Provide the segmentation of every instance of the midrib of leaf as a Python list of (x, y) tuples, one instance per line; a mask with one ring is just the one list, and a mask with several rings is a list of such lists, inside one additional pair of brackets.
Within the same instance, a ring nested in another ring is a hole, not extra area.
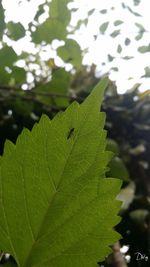
[(55, 192), (56, 193), (57, 193), (57, 189), (55, 183), (51, 174), (50, 168), (48, 162), (48, 154), (47, 150), (48, 136), (46, 131), (46, 146), (45, 144), (43, 145), (45, 148), (46, 162), (47, 160), (48, 171), (50, 175), (52, 182)]
[[(75, 215), (79, 213), (90, 204), (94, 201), (95, 201), (96, 197), (89, 202), (83, 207), (80, 209), (79, 209), (75, 212), (74, 213), (73, 215), (72, 215), (68, 218), (55, 229), (54, 233), (58, 231), (61, 227), (71, 220)], [(38, 239), (37, 242), (41, 241), (41, 239), (42, 239), (49, 235), (49, 232), (47, 232), (47, 233)], [(79, 194), (84, 190), (84, 186), (78, 193)], [(75, 200), (78, 196), (77, 194), (73, 200)], [(51, 244), (53, 244), (52, 242)]]
[(25, 183), (25, 179), (23, 167), (21, 164), (20, 168), (21, 166), (21, 170), (22, 176), (21, 174), (23, 186), (24, 200), (25, 206), (25, 210), (27, 218), (30, 231), (33, 242), (35, 242), (35, 238), (31, 224), (30, 219), (28, 207), (27, 203), (26, 188)]
[[(36, 239), (35, 237), (35, 243), (34, 241), (30, 250), (29, 255), (24, 266), (26, 266), (28, 267), (28, 262), (30, 258), (30, 256), (32, 253), (32, 251), (36, 243), (39, 242), (40, 239), (48, 235), (47, 234), (47, 233), (44, 235), (40, 237), (41, 236), (39, 236), (44, 224), (44, 222), (46, 218), (50, 208), (54, 200), (56, 195), (59, 192), (57, 191), (61, 184), (64, 173), (66, 168), (68, 164), (69, 159), (73, 151), (79, 135), (86, 122), (86, 120), (90, 113), (88, 112), (87, 112), (84, 117), (84, 121), (83, 119), (80, 123), (80, 126), (78, 130), (74, 139), (74, 141), (71, 145), (71, 149), (70, 150), (67, 158), (64, 167), (60, 176), (59, 182), (56, 189), (56, 186), (55, 188), (56, 190), (54, 195), (53, 196), (46, 212), (45, 211), (45, 215), (41, 224), (41, 226), (39, 230), (39, 234), (38, 232)], [(47, 145), (46, 147), (46, 156), (47, 154)], [(80, 106), (79, 105), (78, 108), (78, 112), (80, 108)]]
[[(61, 224), (55, 229), (55, 231), (56, 233), (59, 228), (60, 228), (69, 220), (75, 215), (73, 214), (72, 216), (68, 218)], [(80, 194), (83, 190), (84, 192), (85, 186), (88, 184), (84, 185), (81, 189), (81, 190), (78, 191), (78, 194), (76, 194), (74, 198), (72, 199), (75, 200), (78, 196), (79, 193)], [(44, 235), (40, 237), (40, 238), (35, 241), (38, 242), (39, 242), (39, 241), (47, 236), (49, 236), (47, 235), (51, 232), (49, 231)], [(99, 151), (99, 147), (101, 146), (98, 146), (97, 152), (95, 156), (95, 160), (97, 158), (97, 154)], [(88, 171), (86, 169), (84, 174), (83, 172), (78, 178), (78, 179), (82, 176)], [(76, 139), (75, 142), (73, 145), (71, 150), (73, 150), (73, 148), (76, 142)], [(65, 170), (65, 167), (64, 170), (62, 173), (61, 177), (62, 177)], [(79, 212), (81, 210), (79, 210), (75, 212), (75, 214)], [(54, 200), (54, 198), (53, 198), (51, 204)], [(67, 162), (69, 158), (70, 157), (68, 157)], [(91, 166), (89, 168), (93, 165), (91, 163)], [(89, 205), (87, 203), (87, 205), (85, 207)], [(90, 183), (90, 181), (87, 182)], [(99, 180), (98, 183), (99, 185)], [(98, 195), (98, 190), (97, 193)], [(90, 201), (89, 204), (91, 203)], [(68, 204), (70, 203), (65, 203)], [(65, 166), (66, 168), (66, 165)]]

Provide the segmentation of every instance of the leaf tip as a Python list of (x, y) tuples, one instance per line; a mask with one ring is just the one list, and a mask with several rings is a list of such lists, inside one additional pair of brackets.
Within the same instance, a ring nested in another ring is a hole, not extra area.
[(104, 92), (108, 85), (109, 81), (108, 77), (105, 77), (100, 80), (100, 81), (95, 87), (92, 92), (92, 94), (94, 94), (98, 96), (99, 98), (99, 95), (101, 100), (102, 100), (104, 93)]

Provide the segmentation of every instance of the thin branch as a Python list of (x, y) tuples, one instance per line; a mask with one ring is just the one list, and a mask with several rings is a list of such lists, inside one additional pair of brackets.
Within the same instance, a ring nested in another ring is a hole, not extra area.
[(84, 101), (83, 100), (83, 98), (82, 97), (67, 95), (56, 93), (52, 92), (48, 93), (50, 92), (38, 92), (30, 90), (28, 90), (24, 91), (28, 93), (27, 94), (33, 95), (37, 96), (35, 95), (43, 96), (54, 97), (58, 98), (56, 97), (61, 98), (66, 98), (72, 100)]
[(5, 85), (0, 85), (0, 90), (7, 90), (11, 91), (11, 94), (18, 96), (19, 96), (19, 92), (25, 92), (23, 93), (27, 95), (40, 96), (45, 96), (53, 98), (53, 97), (56, 98), (65, 98), (71, 100), (76, 100), (80, 102), (82, 102), (84, 99), (81, 97), (68, 95), (56, 93), (54, 92), (38, 92), (37, 93), (36, 88), (34, 88), (30, 90), (28, 89), (29, 90), (24, 90), (20, 88), (16, 87), (13, 87)]
[(0, 251), (0, 263), (2, 259), (4, 255), (5, 255), (3, 251)]

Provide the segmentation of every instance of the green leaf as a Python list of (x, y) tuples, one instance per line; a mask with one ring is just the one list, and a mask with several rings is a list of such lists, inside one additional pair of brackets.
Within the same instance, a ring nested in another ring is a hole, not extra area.
[(135, 40), (137, 41), (141, 39), (142, 39), (144, 32), (140, 32), (138, 33), (140, 34), (136, 35)]
[(136, 6), (140, 4), (141, 0), (133, 0), (134, 2), (135, 7)]
[(60, 56), (65, 62), (70, 63), (76, 67), (76, 68), (80, 68), (82, 61), (81, 50), (79, 45), (75, 40), (71, 39), (67, 39), (64, 46), (59, 47), (57, 51), (58, 52), (58, 56)]
[(38, 43), (42, 43), (40, 42), (44, 41), (48, 43), (51, 43), (54, 39), (63, 40), (65, 39), (67, 33), (66, 28), (60, 20), (48, 18), (45, 22), (37, 27), (35, 32), (32, 33), (32, 36), (33, 42)]
[(1, 84), (8, 84), (11, 78), (11, 73), (8, 73), (4, 68), (0, 68), (0, 78)]
[(141, 53), (145, 53), (150, 52), (150, 44), (147, 46), (142, 46), (138, 48), (138, 51)]
[(117, 37), (120, 33), (120, 30), (116, 30), (114, 31), (109, 35), (112, 37), (113, 38)]
[(39, 17), (44, 13), (45, 13), (44, 7), (46, 6), (43, 4), (42, 4), (38, 6), (38, 10), (34, 18), (35, 21), (38, 21)]
[(150, 67), (145, 67), (144, 69), (145, 73), (146, 74), (141, 77), (145, 77), (150, 78)]
[(15, 61), (17, 60), (17, 56), (14, 50), (13, 49), (13, 48), (6, 46), (4, 46), (0, 51), (0, 65), (1, 67), (5, 67), (8, 66), (8, 67), (12, 66)]
[(142, 15), (138, 13), (133, 11), (129, 6), (126, 6), (127, 9), (134, 15), (140, 17), (142, 17)]
[(101, 14), (106, 14), (107, 13), (107, 9), (103, 9), (101, 10), (100, 11)]
[(123, 202), (121, 208), (121, 213), (123, 210), (123, 212), (127, 210), (132, 202), (135, 196), (136, 187), (134, 182), (132, 181), (130, 181), (126, 187), (122, 188), (118, 196), (117, 195), (117, 199), (122, 201)]
[(4, 11), (3, 6), (0, 0), (0, 38), (2, 38), (3, 32), (5, 28), (4, 14)]
[(118, 240), (120, 235), (113, 230), (114, 225), (118, 223), (120, 219), (117, 215), (121, 204), (116, 199), (121, 183), (118, 179), (105, 178), (105, 171), (107, 163), (110, 157), (109, 153), (105, 151), (106, 138), (106, 134), (103, 129), (104, 125), (104, 114), (99, 112), (99, 106), (102, 99), (103, 91), (107, 84), (106, 78), (95, 89), (89, 97), (80, 105), (75, 102), (64, 112), (60, 113), (51, 121), (45, 114), (41, 119), (39, 123), (34, 126), (31, 132), (25, 129), (19, 137), (15, 146), (8, 142), (6, 144), (3, 157), (1, 161), (0, 174), (0, 248), (9, 253), (14, 257), (19, 267), (64, 267), (69, 266), (74, 267), (79, 266), (85, 266), (90, 267), (97, 266), (97, 262), (104, 259), (111, 251), (109, 246)]
[(145, 30), (145, 29), (142, 24), (138, 23), (135, 23), (135, 24), (139, 29), (139, 30), (144, 32)]
[(118, 142), (116, 142), (112, 139), (108, 139), (107, 142), (107, 147), (106, 147), (108, 151), (112, 151), (115, 155), (118, 155), (119, 153), (119, 147), (117, 143)]
[[(65, 71), (65, 69), (61, 68), (60, 68), (53, 74), (52, 79), (50, 82), (41, 85), (36, 88), (36, 91), (41, 93), (41, 96), (38, 96), (38, 99), (45, 104), (51, 105), (49, 104), (55, 104), (59, 106), (64, 107), (68, 106), (69, 103), (67, 98), (69, 86), (70, 84), (70, 73)], [(42, 96), (42, 93), (47, 93), (51, 95), (49, 96)], [(63, 96), (65, 97), (62, 97)]]
[(8, 23), (7, 24), (8, 32), (8, 36), (12, 39), (16, 41), (25, 36), (25, 28), (21, 25), (23, 24), (19, 23), (10, 22)]
[(117, 48), (117, 52), (120, 53), (122, 52), (122, 46), (119, 44)]
[[(34, 106), (32, 102), (26, 100), (26, 102), (24, 99), (20, 99), (19, 94), (18, 97), (15, 98), (12, 104), (13, 109), (17, 115), (18, 113), (19, 117), (21, 114), (22, 118), (25, 117), (23, 118), (30, 116), (30, 115), (34, 108)], [(22, 95), (24, 94), (21, 91)]]
[(117, 20), (114, 22), (114, 26), (118, 26), (122, 24), (123, 23), (125, 23), (121, 20)]
[(114, 57), (109, 54), (108, 54), (107, 58), (108, 56), (108, 61), (111, 62), (114, 60)]
[(123, 9), (124, 8), (125, 10), (126, 6), (123, 1), (121, 4)]
[(101, 33), (104, 34), (108, 27), (109, 23), (110, 22), (105, 22), (99, 27), (101, 28), (99, 28)]
[(122, 58), (122, 59), (127, 60), (133, 59), (135, 57), (131, 56), (125, 56), (123, 57)]
[(67, 7), (68, 2), (70, 2), (70, 0), (52, 0), (52, 2), (50, 4), (50, 18), (55, 19), (56, 19), (62, 23), (63, 23), (64, 26), (67, 26), (70, 20), (71, 16), (70, 10)]
[(143, 228), (143, 230), (145, 229), (144, 225), (145, 225), (147, 217), (148, 217), (149, 213), (148, 209), (142, 209), (138, 208), (138, 209), (131, 211), (130, 210), (129, 217), (134, 221), (135, 225), (137, 225)]
[(136, 23), (134, 24), (138, 27), (139, 31), (139, 32), (135, 38), (136, 41), (140, 40), (143, 36), (144, 35), (144, 31), (145, 33), (146, 31), (142, 24), (138, 23)]
[(83, 19), (79, 19), (77, 23), (72, 32), (74, 33), (77, 29), (78, 31), (82, 25), (83, 25), (87, 26), (88, 20), (88, 18), (84, 18), (86, 19), (81, 20)]
[(123, 161), (118, 157), (114, 157), (109, 164), (110, 170), (108, 173), (109, 176), (119, 178), (125, 181), (129, 181), (129, 174), (127, 169)]
[(92, 9), (88, 11), (88, 16), (90, 16), (94, 13), (95, 9), (95, 8)]
[(12, 69), (11, 77), (14, 78), (16, 84), (20, 84), (24, 82), (25, 82), (26, 78), (26, 71), (22, 68), (15, 66), (13, 66)]
[(125, 45), (128, 46), (131, 42), (132, 41), (128, 38), (126, 38), (125, 41)]
[(120, 71), (119, 70), (117, 67), (113, 67), (110, 69), (116, 72)]

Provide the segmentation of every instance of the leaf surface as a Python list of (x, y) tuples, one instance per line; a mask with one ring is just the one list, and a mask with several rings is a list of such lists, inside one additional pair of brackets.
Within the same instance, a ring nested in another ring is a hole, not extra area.
[(25, 36), (25, 30), (22, 24), (20, 23), (16, 23), (10, 22), (7, 24), (8, 32), (8, 36), (12, 39), (16, 41)]
[(73, 64), (76, 68), (80, 68), (81, 66), (82, 61), (81, 50), (79, 45), (75, 40), (71, 39), (67, 39), (64, 46), (59, 47), (57, 51), (59, 56), (66, 62)]
[(145, 53), (150, 52), (150, 44), (146, 45), (148, 46), (140, 46), (138, 49), (139, 52), (144, 54)]
[(122, 20), (118, 20), (114, 21), (114, 26), (118, 26), (124, 23)]
[(49, 10), (49, 18), (43, 23), (37, 27), (35, 32), (32, 33), (32, 38), (35, 43), (42, 43), (40, 42), (45, 41), (46, 43), (50, 43), (55, 39), (62, 40), (66, 40), (67, 30), (66, 28), (69, 23), (71, 16), (70, 11), (67, 6), (69, 0), (52, 0), (49, 4), (50, 9)]
[(4, 11), (3, 6), (0, 0), (0, 39), (2, 37), (4, 29), (5, 29), (5, 24), (4, 15)]
[(105, 22), (99, 27), (101, 28), (99, 28), (101, 33), (104, 34), (108, 27), (109, 23), (110, 22)]
[(56, 18), (63, 23), (63, 25), (67, 26), (70, 20), (71, 16), (70, 11), (67, 6), (68, 2), (70, 2), (70, 0), (52, 0), (52, 2), (50, 4), (50, 17), (54, 19), (55, 18), (56, 20)]
[(56, 104), (61, 107), (65, 107), (69, 105), (69, 102), (67, 98), (63, 97), (60, 96), (62, 95), (67, 96), (68, 90), (70, 83), (70, 76), (69, 72), (66, 72), (65, 69), (61, 68), (55, 71), (55, 72), (52, 76), (52, 80), (45, 84), (42, 84), (37, 87), (36, 86), (36, 91), (40, 93), (48, 93), (52, 94), (51, 97), (46, 96), (42, 95), (38, 96), (38, 99), (45, 104), (52, 105), (55, 103)]
[(12, 50), (14, 49), (8, 46), (4, 46), (0, 51), (0, 64), (1, 64), (0, 66), (3, 67), (7, 67), (5, 66), (9, 67), (12, 66), (15, 61), (17, 60), (17, 56), (14, 50)]
[(32, 36), (33, 42), (38, 43), (45, 41), (47, 43), (51, 43), (54, 39), (63, 40), (66, 38), (66, 33), (67, 33), (66, 29), (62, 23), (62, 22), (56, 19), (54, 19), (48, 18), (45, 22), (37, 27), (35, 32), (32, 33)]
[(80, 105), (75, 102), (64, 112), (60, 113), (52, 120), (43, 115), (39, 123), (34, 126), (31, 132), (25, 128), (19, 137), (15, 146), (11, 142), (6, 142), (4, 154), (0, 161), (0, 249), (11, 254), (15, 259), (19, 267), (58, 267), (97, 266), (97, 262), (104, 259), (111, 251), (110, 246), (121, 236), (112, 229), (120, 220), (117, 214), (121, 204), (115, 199), (120, 189), (121, 181), (116, 179), (105, 178), (105, 170), (111, 154), (105, 150), (106, 140), (105, 142), (106, 134), (103, 129), (105, 118), (104, 113), (99, 112), (100, 103), (102, 99), (103, 91), (107, 84), (107, 80), (103, 80), (93, 91), (91, 95)]

